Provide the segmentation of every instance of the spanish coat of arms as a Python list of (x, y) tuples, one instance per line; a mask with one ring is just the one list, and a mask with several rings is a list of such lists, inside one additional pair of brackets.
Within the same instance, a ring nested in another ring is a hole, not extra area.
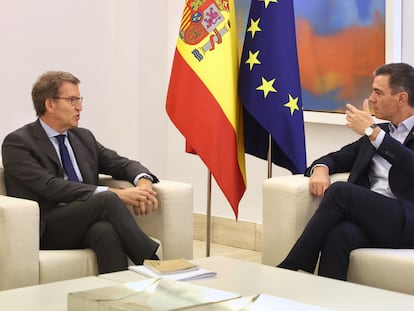
[(201, 62), (204, 54), (208, 51), (214, 50), (216, 44), (220, 44), (222, 42), (222, 38), (230, 29), (230, 22), (223, 16), (222, 12), (229, 12), (229, 0), (187, 0), (185, 6), (179, 34), (181, 41), (182, 39), (185, 44), (197, 46), (192, 52), (195, 57)]

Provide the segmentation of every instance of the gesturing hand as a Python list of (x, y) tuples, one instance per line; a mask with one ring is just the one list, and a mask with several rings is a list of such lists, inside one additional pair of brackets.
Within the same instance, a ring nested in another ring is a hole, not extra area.
[(373, 124), (374, 120), (371, 114), (369, 107), (369, 102), (366, 98), (363, 103), (363, 110), (360, 110), (354, 106), (348, 103), (346, 106), (346, 118), (347, 122), (346, 126), (351, 129), (358, 134), (363, 135), (366, 128)]

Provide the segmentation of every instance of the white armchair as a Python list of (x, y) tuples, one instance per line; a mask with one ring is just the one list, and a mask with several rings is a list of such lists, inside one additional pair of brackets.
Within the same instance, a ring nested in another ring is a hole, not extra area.
[[(38, 204), (33, 201), (6, 196), (3, 169), (0, 165), (0, 290), (45, 283), (62, 280), (87, 276), (98, 274), (96, 259), (94, 252), (90, 249), (78, 250), (46, 251), (39, 251), (39, 211)], [(144, 232), (162, 243), (157, 254), (164, 259), (182, 258), (193, 259), (193, 192), (191, 184), (161, 180), (158, 184), (154, 184), (154, 189), (158, 192), (159, 210), (151, 215), (134, 217)], [(131, 187), (130, 182), (114, 180), (108, 176), (101, 176), (101, 185), (110, 185), (115, 187), (124, 186)]]
[[(270, 178), (263, 183), (263, 230), (262, 263), (267, 265), (276, 266), (285, 258), (319, 204), (320, 199), (310, 195), (308, 188), (309, 178), (302, 175), (293, 175)], [(352, 251), (350, 255), (350, 263), (348, 271), (348, 281), (385, 289), (397, 291), (414, 295), (414, 249), (391, 249), (365, 248)], [(331, 181), (347, 180), (348, 174), (331, 175)]]

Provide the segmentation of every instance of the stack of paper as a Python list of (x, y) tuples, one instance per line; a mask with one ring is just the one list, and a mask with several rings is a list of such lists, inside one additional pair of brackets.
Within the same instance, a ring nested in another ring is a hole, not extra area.
[(197, 266), (183, 259), (179, 259), (175, 260), (145, 260), (143, 265), (130, 266), (129, 268), (130, 270), (151, 278), (155, 278), (159, 277), (174, 280), (185, 281), (192, 280), (209, 277), (213, 277), (217, 275), (217, 273)]

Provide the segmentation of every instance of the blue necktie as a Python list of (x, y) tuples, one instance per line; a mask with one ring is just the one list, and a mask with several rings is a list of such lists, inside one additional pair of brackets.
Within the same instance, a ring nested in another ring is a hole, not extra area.
[(56, 137), (58, 141), (60, 154), (64, 169), (70, 181), (79, 182), (79, 180), (74, 169), (73, 164), (69, 155), (68, 149), (64, 143), (64, 142), (66, 135), (58, 135), (54, 137)]

